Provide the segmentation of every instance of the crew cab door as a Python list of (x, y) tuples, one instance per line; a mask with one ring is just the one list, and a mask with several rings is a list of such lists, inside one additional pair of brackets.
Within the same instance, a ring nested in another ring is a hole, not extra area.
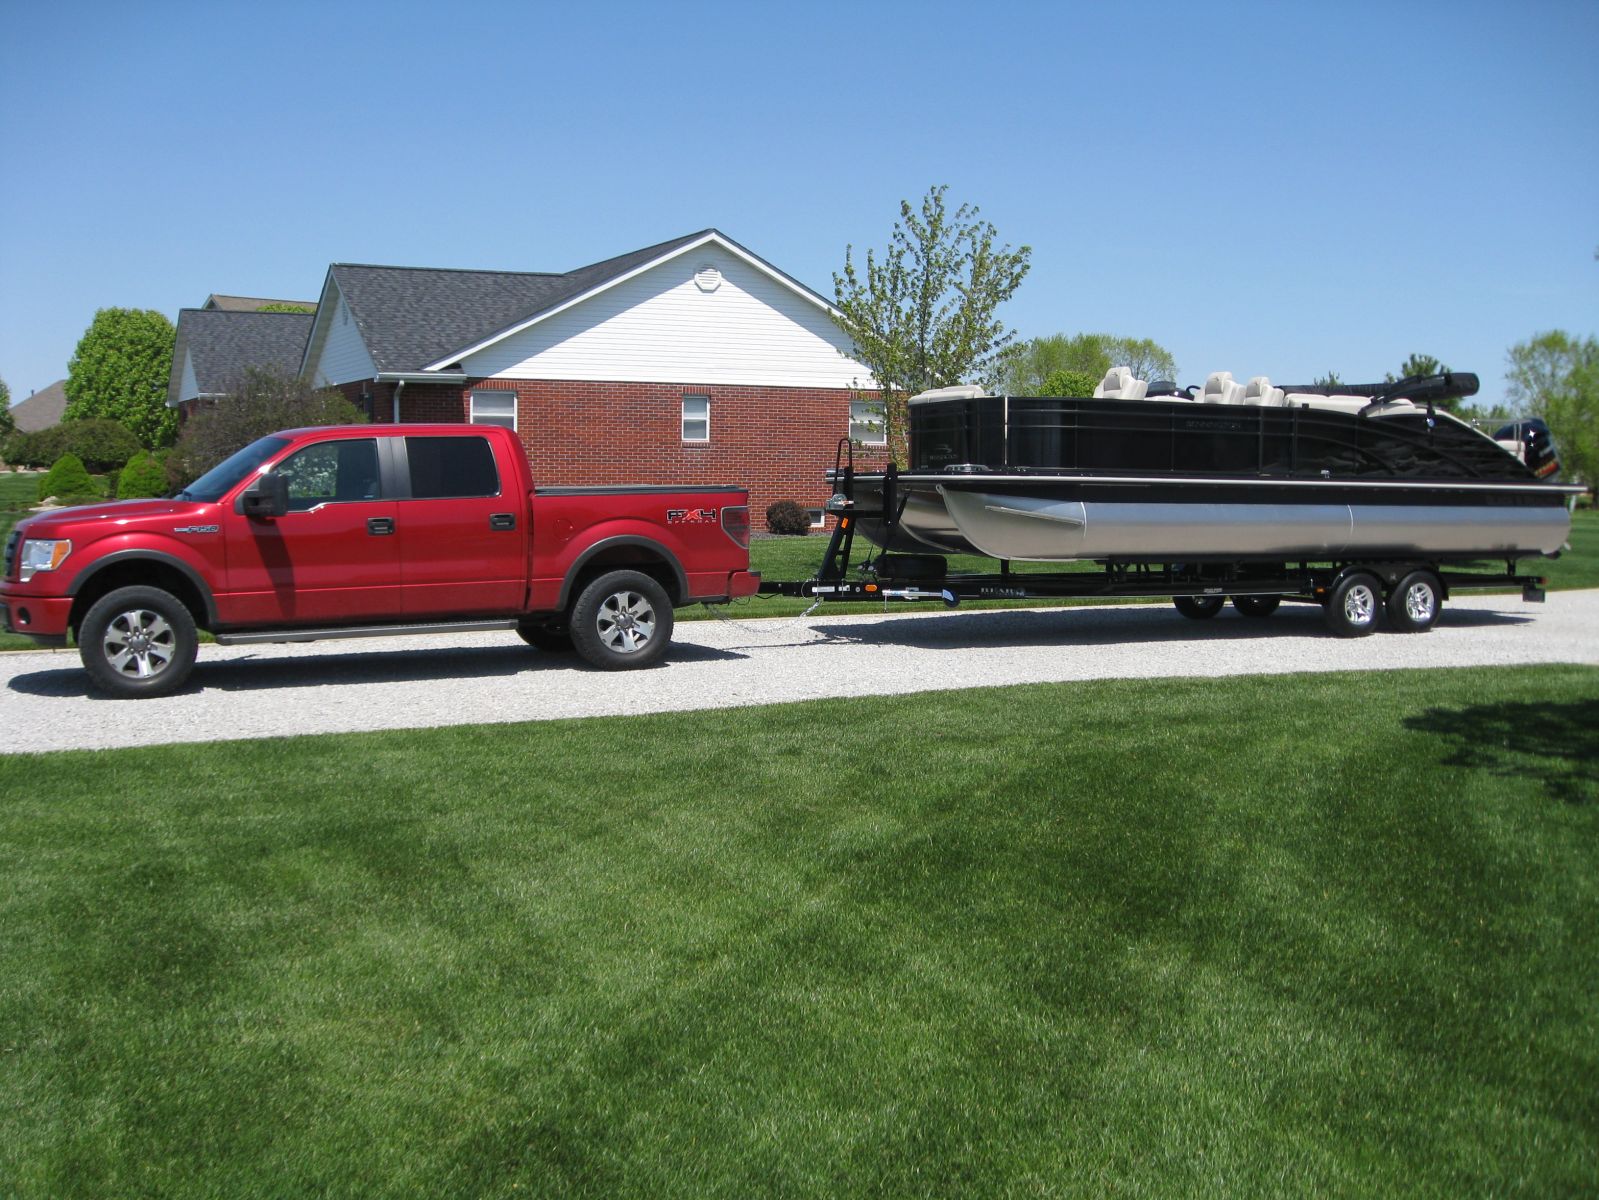
[(404, 615), (416, 617), (456, 615), (504, 615), (521, 611), (526, 598), (531, 532), (525, 526), (529, 499), (515, 490), (515, 474), (501, 469), (489, 439), (478, 432), (457, 434), (408, 435), (402, 438), (409, 495), (399, 500), (397, 509)]
[(227, 597), (217, 597), (222, 618), (227, 624), (335, 623), (394, 615), (399, 598), (400, 565), (394, 500), (383, 495), (377, 439), (344, 437), (302, 445), (271, 469), (286, 480), (290, 511), (270, 519), (245, 517), (237, 503), (223, 514), (227, 563)]

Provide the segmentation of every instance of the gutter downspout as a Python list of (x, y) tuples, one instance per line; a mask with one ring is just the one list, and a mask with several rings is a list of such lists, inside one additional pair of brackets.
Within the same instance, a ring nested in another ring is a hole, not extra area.
[(401, 396), (406, 385), (407, 380), (400, 380), (396, 383), (392, 401), (392, 424), (400, 424)]

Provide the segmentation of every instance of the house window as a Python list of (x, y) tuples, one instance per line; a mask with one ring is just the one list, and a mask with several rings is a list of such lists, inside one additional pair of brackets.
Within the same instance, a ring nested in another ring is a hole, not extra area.
[(882, 402), (867, 400), (851, 401), (849, 437), (856, 442), (871, 445), (885, 445), (887, 438)]
[(470, 393), (470, 423), (502, 426), (513, 430), (517, 429), (517, 395), (514, 391), (494, 390), (479, 390)]
[(686, 442), (705, 442), (710, 440), (710, 397), (703, 395), (684, 395), (682, 403), (682, 440)]

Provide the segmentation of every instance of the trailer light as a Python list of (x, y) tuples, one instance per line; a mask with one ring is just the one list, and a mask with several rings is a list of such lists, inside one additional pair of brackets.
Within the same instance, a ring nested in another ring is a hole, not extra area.
[(57, 569), (70, 553), (72, 546), (70, 540), (30, 540), (24, 540), (19, 566), (19, 581), (28, 582), (37, 572), (47, 572)]
[(870, 594), (875, 594), (879, 589), (879, 585), (872, 583), (868, 583), (864, 585), (864, 591)]

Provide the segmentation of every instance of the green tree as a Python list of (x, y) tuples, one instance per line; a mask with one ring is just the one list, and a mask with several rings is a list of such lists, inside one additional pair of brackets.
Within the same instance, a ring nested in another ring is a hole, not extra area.
[(4, 380), (0, 378), (0, 439), (3, 439), (15, 431), (14, 417), (10, 410), (10, 396), (9, 389)]
[(1103, 378), (1103, 373), (1094, 373), (1064, 369), (1051, 372), (1044, 380), (1035, 394), (1041, 396), (1082, 397), (1091, 397), (1096, 387)]
[(946, 186), (935, 186), (924, 197), (919, 212), (904, 200), (887, 249), (880, 254), (868, 248), (863, 268), (857, 266), (852, 246), (847, 246), (844, 271), (833, 275), (839, 327), (853, 343), (855, 357), (871, 371), (879, 390), (889, 444), (896, 458), (903, 461), (904, 401), (910, 394), (981, 377), (1015, 335), (995, 318), (995, 310), (1016, 291), (1029, 268), (1030, 247), (995, 246), (996, 229), (980, 219), (977, 207), (963, 204), (951, 214), (945, 207)]
[(187, 483), (259, 437), (284, 429), (311, 426), (365, 423), (366, 417), (335, 389), (315, 389), (299, 378), (263, 368), (247, 368), (240, 381), (215, 403), (201, 408), (186, 421), (168, 465), (169, 481), (175, 484)]
[[(1398, 374), (1385, 373), (1385, 382), (1392, 383), (1411, 378), (1430, 376), (1449, 372), (1450, 368), (1435, 357), (1429, 355), (1412, 353), (1401, 365)], [(1436, 401), (1436, 407), (1444, 409), (1457, 415), (1463, 415), (1465, 400), (1460, 397), (1451, 397)]]
[(314, 307), (289, 303), (275, 302), (258, 307), (255, 311), (265, 313), (311, 314), (315, 312)]
[(1042, 390), (1047, 379), (1057, 371), (1072, 371), (1093, 375), (1096, 386), (1112, 366), (1127, 365), (1136, 377), (1147, 380), (1176, 380), (1178, 368), (1173, 356), (1162, 346), (1150, 339), (1132, 338), (1100, 333), (1080, 333), (1075, 335), (1057, 334), (1034, 338), (1009, 348), (998, 363), (991, 385), (1011, 395), (1053, 394)]
[(68, 401), (64, 421), (101, 417), (119, 420), (148, 449), (170, 444), (177, 431), (177, 413), (165, 405), (175, 337), (174, 327), (164, 315), (153, 310), (109, 308), (99, 310), (71, 358), (65, 388)]
[(1568, 474), (1586, 485), (1599, 500), (1599, 342), (1593, 337), (1575, 337), (1562, 330), (1553, 330), (1514, 346), (1508, 351), (1507, 395), (1513, 406), (1547, 421)]
[(1313, 382), (1313, 386), (1329, 389), (1339, 387), (1344, 385), (1344, 381), (1340, 378), (1336, 372), (1329, 371), (1325, 376), (1316, 378)]

